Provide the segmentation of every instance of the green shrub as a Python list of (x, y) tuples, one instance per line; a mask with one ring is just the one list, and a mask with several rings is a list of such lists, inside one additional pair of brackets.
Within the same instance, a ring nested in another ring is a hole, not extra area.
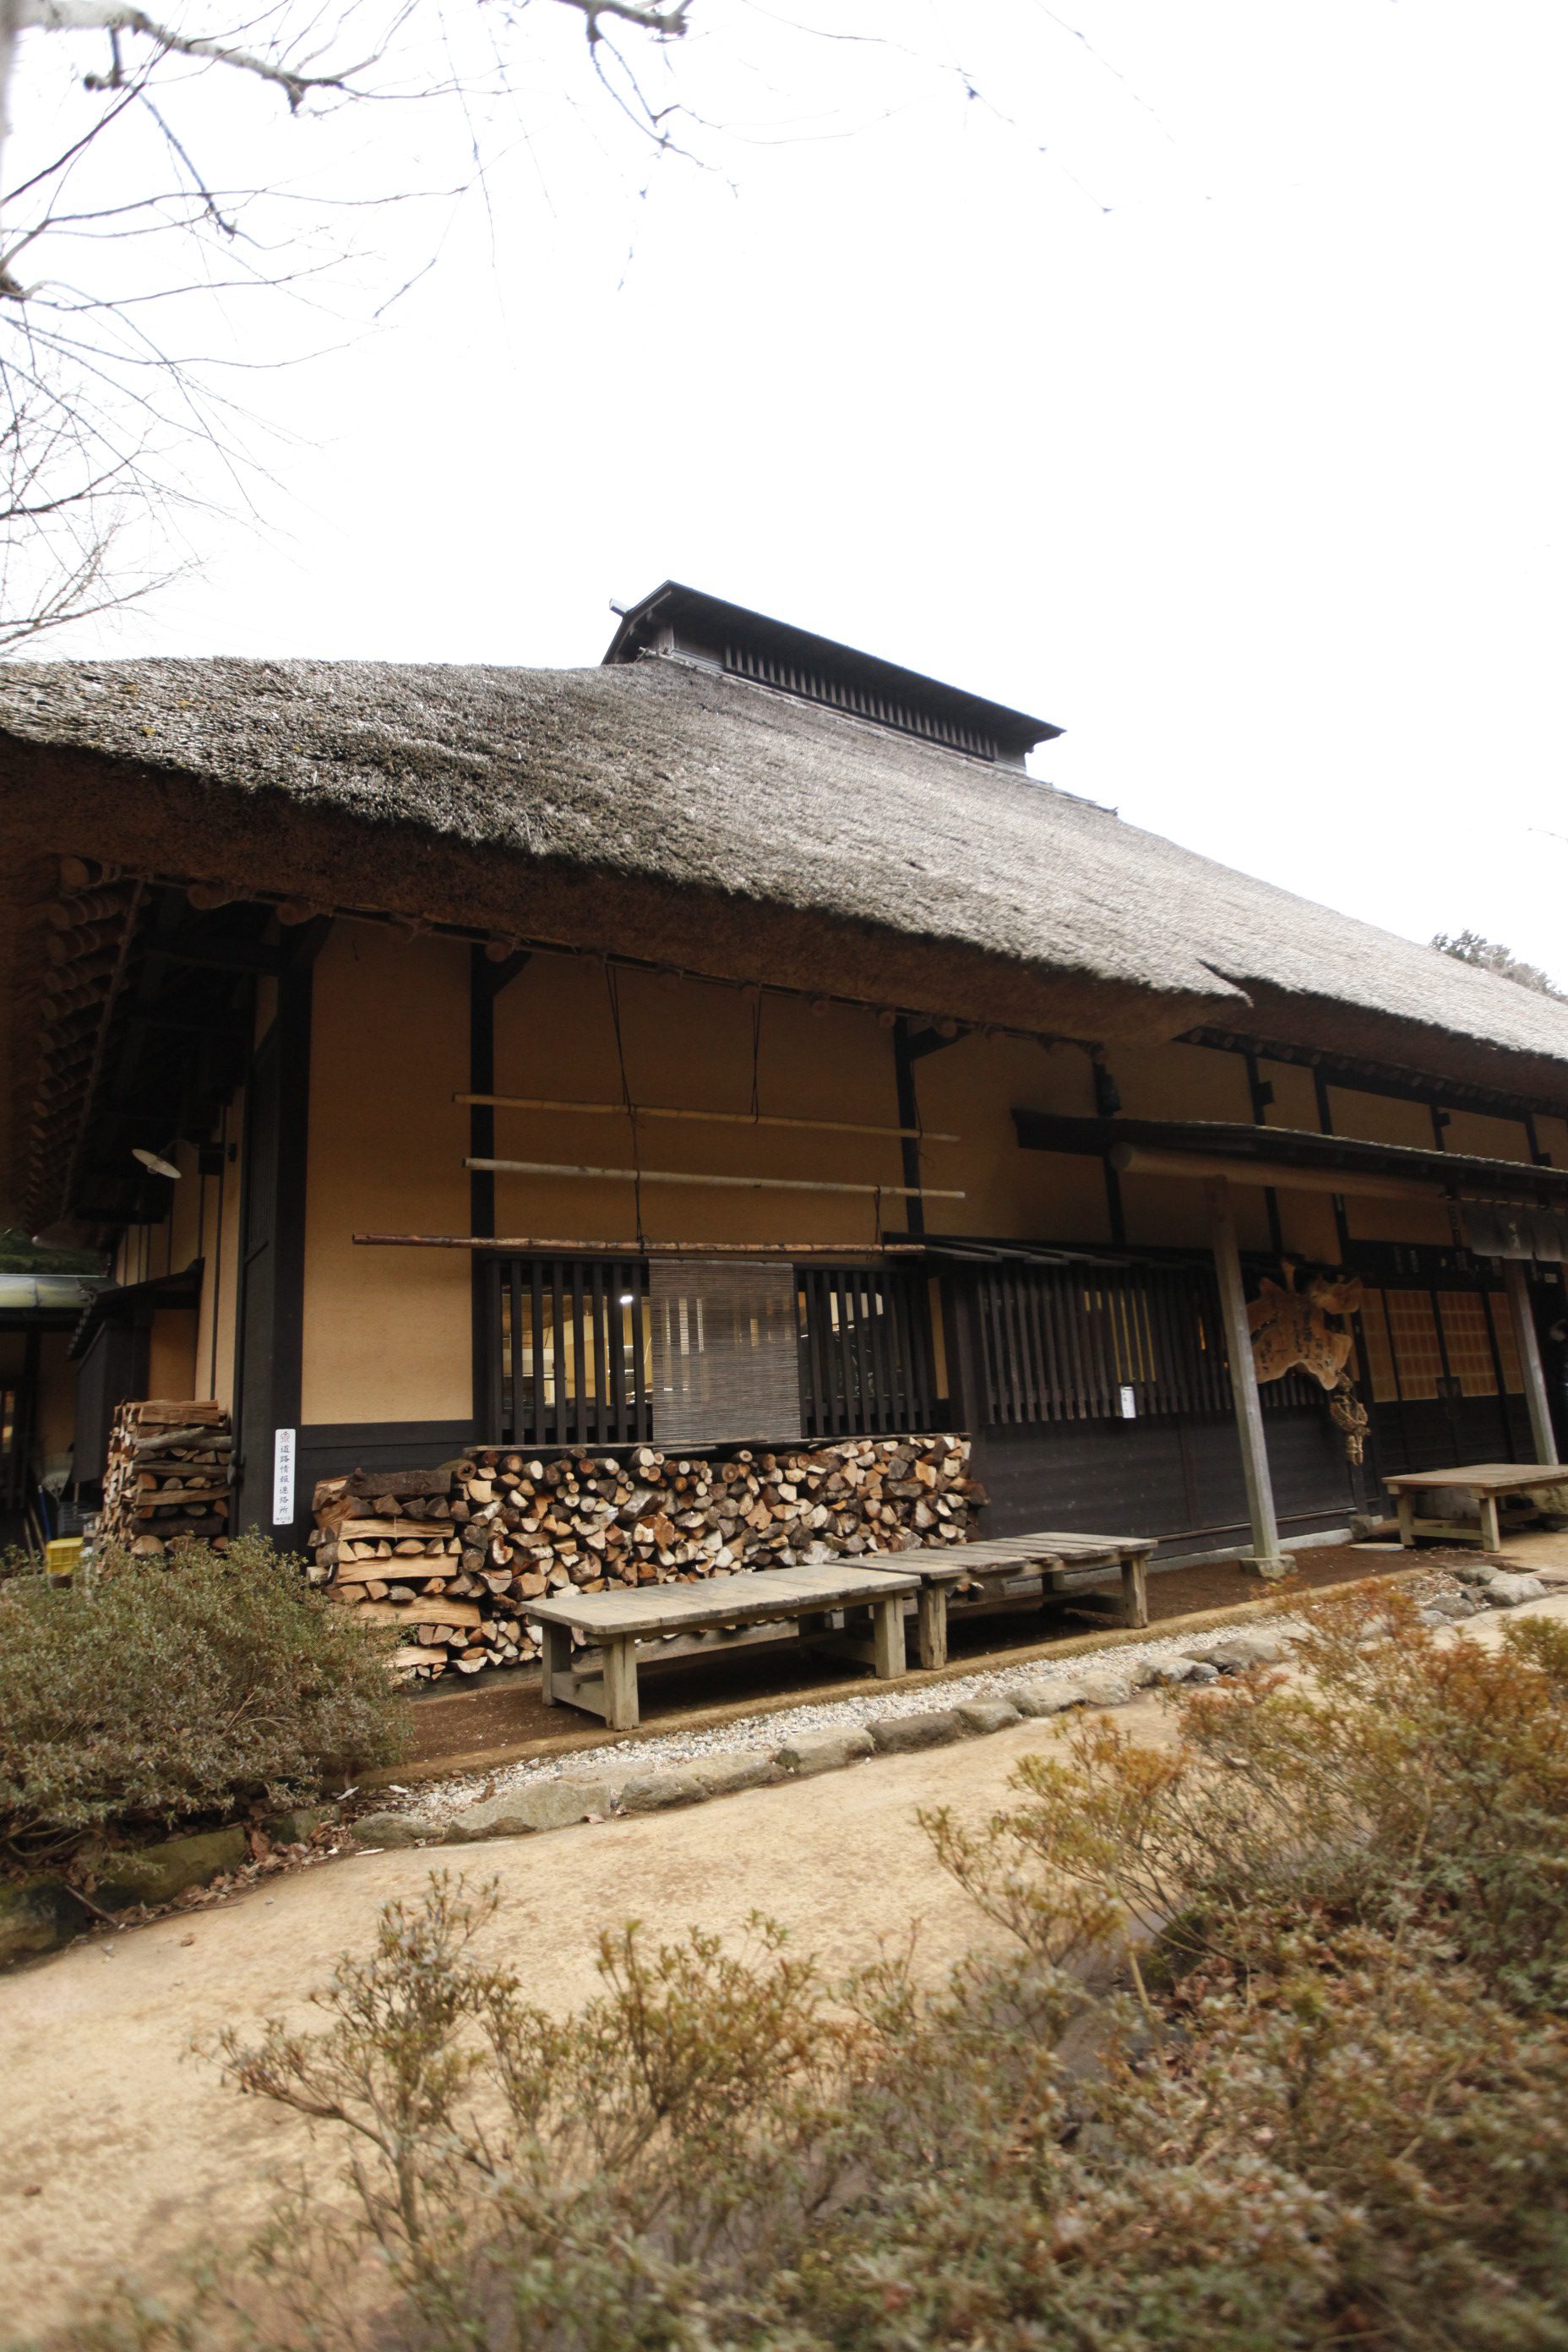
[(66, 2337), (75, 2352), (1568, 2352), (1568, 2025), (1556, 2011), (1567, 1833), (1568, 1642), (1547, 1624), (1509, 1627), (1501, 1653), (1430, 1642), (1382, 1596), (1313, 1608), (1312, 1684), (1283, 1692), (1268, 1674), (1176, 1700), (1171, 1744), (1136, 1748), (1100, 1717), (1068, 1736), (1064, 1761), (1026, 1759), (1014, 1778), (1019, 1800), (977, 1832), (934, 1817), (938, 1852), (1016, 1940), (927, 1989), (896, 1958), (834, 1986), (763, 1922), (738, 1951), (700, 1935), (655, 1949), (631, 1927), (601, 1941), (602, 1992), (574, 2018), (542, 2013), (484, 1948), (494, 1899), (437, 1877), (421, 1904), (388, 1907), (369, 1957), (346, 1960), (317, 2000), (321, 2031), (275, 2024), (219, 2045), (230, 2079), (341, 2137), (344, 2197), (289, 2204), (244, 2263), (217, 2259), (186, 2296), (153, 2305), (127, 2294)]
[(1296, 1658), (1305, 1676), (1285, 1689), (1279, 1673), (1256, 1675), (1178, 1699), (1179, 1738), (1166, 1750), (1137, 1745), (1106, 1715), (1086, 1718), (1059, 1758), (1028, 1758), (1016, 1777), (1026, 1801), (975, 1836), (934, 1815), (929, 1822), (943, 1858), (987, 1911), (1037, 1948), (1059, 1954), (1068, 1929), (1101, 1940), (1125, 1917), (1163, 1921), (1169, 1953), (1268, 1968), (1273, 1941), (1302, 1926), (1357, 1924), (1392, 1934), (1419, 1925), (1446, 1938), (1468, 1969), (1510, 2002), (1568, 2009), (1568, 1625), (1544, 1619), (1506, 1624), (1500, 1646), (1439, 1640), (1404, 1593), (1361, 1587), (1310, 1605)]
[(388, 1685), (384, 1643), (308, 1586), (301, 1565), (251, 1534), (220, 1555), (203, 1545), (182, 1546), (172, 1564), (107, 1555), (89, 1589), (53, 1590), (42, 1577), (18, 1577), (0, 1587), (0, 1858), (14, 1868), (79, 1856), (201, 1816), (227, 1816), (256, 1802), (278, 1808), (311, 1799), (330, 1771), (396, 1760), (405, 1738), (405, 1706)]

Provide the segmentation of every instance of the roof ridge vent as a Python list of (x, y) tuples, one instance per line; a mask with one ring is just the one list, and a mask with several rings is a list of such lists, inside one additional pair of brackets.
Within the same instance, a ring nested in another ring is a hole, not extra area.
[(1023, 768), (1030, 748), (1062, 732), (1058, 726), (871, 655), (675, 583), (669, 581), (623, 614), (605, 660), (611, 664), (633, 661), (647, 652), (702, 661), (727, 674), (984, 762)]
[(730, 672), (778, 689), (994, 762), (999, 758), (995, 736), (948, 716), (926, 709), (825, 670), (784, 660), (747, 644), (730, 641), (725, 647), (724, 668)]

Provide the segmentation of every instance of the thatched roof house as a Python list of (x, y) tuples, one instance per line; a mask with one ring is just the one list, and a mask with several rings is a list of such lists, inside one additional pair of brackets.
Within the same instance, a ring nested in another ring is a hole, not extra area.
[[(10, 1059), (0, 1210), (114, 1247), (117, 1287), (99, 1304), (100, 1408), (134, 1380), (201, 1381), (187, 1395), (235, 1400), (253, 1488), (280, 1437), (315, 1469), (441, 1459), (479, 1438), (611, 1440), (597, 1359), (637, 1366), (651, 1265), (750, 1254), (779, 1261), (777, 1378), (816, 1434), (894, 1428), (936, 1410), (973, 1431), (1016, 1525), (1142, 1524), (1223, 1546), (1245, 1520), (1266, 1552), (1274, 1521), (1245, 1500), (1218, 1364), (1242, 1361), (1241, 1279), (1307, 1263), (1372, 1285), (1364, 1360), (1385, 1464), (1551, 1446), (1531, 1316), (1553, 1329), (1568, 1250), (1568, 1005), (1208, 861), (1029, 775), (1025, 757), (1055, 726), (668, 583), (624, 617), (603, 666), (576, 670), (216, 659), (15, 665), (0, 669), (0, 880), (10, 921), (0, 1001)], [(1342, 1523), (1349, 1500), (1342, 1448), (1320, 1396), (1274, 1390), (1269, 1429), (1283, 1521), (1303, 1534)], [(1234, 1274), (1222, 1346), (1205, 1251)]]
[(595, 946), (612, 930), (648, 959), (746, 979), (761, 969), (800, 985), (1068, 1034), (1165, 1036), (1212, 1023), (1553, 1097), (1568, 1092), (1568, 1006), (1212, 862), (1028, 776), (682, 658), (574, 671), (216, 659), (12, 665), (0, 673), (5, 866), (20, 880), (33, 855), (89, 842), (121, 864), (542, 939)]

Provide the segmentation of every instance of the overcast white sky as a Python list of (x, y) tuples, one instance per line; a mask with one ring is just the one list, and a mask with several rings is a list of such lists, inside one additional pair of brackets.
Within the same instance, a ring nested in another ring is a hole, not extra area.
[[(1041, 772), (1191, 846), (1413, 936), (1473, 924), (1568, 979), (1563, 699), (1568, 12), (1559, 0), (1067, 0), (1058, 15), (1035, 1), (777, 0), (781, 16), (889, 32), (912, 53), (800, 38), (752, 0), (697, 0), (681, 84), (723, 128), (698, 142), (720, 170), (642, 165), (581, 72), (577, 39), (542, 30), (538, 100), (489, 195), (454, 215), (440, 262), (380, 331), (250, 392), (294, 431), (266, 531), (219, 527), (205, 573), (163, 593), (131, 620), (58, 642), (58, 653), (226, 653), (554, 665), (596, 661), (622, 601), (672, 575), (1047, 716), (1070, 730), (1037, 761)], [(969, 101), (941, 63), (957, 52), (984, 96)], [(370, 134), (384, 144), (420, 135), (395, 111)]]

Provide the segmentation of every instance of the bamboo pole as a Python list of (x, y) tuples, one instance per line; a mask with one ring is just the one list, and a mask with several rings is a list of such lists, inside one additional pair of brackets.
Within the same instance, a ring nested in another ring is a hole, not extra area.
[(461, 1163), (469, 1171), (711, 1188), (761, 1190), (783, 1189), (807, 1192), (924, 1199), (963, 1200), (967, 1195), (962, 1191), (760, 1176), (727, 1176), (698, 1173), (468, 1157)]
[(756, 1243), (696, 1243), (631, 1240), (585, 1242), (580, 1239), (404, 1234), (356, 1233), (351, 1236), (355, 1246), (427, 1247), (520, 1253), (568, 1254), (601, 1253), (617, 1257), (667, 1255), (708, 1257), (734, 1255), (795, 1258), (829, 1256), (858, 1260), (889, 1254), (922, 1254), (924, 1243), (896, 1240), (875, 1244), (834, 1244), (780, 1242)]
[(456, 1092), (451, 1098), (458, 1104), (518, 1110), (596, 1116), (619, 1115), (633, 1118), (658, 1118), (859, 1135), (935, 1143), (957, 1143), (959, 1135), (915, 1128), (781, 1116), (627, 1104), (624, 1102), (588, 1102)]

